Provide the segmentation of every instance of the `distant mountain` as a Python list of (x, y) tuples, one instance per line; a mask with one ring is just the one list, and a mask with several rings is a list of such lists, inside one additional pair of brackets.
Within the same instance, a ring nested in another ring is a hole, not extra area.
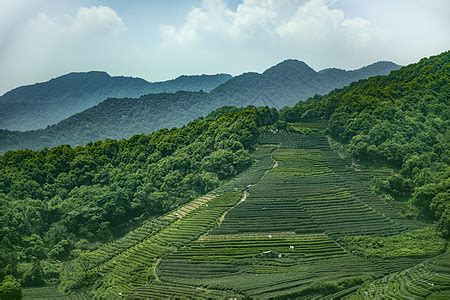
[[(382, 75), (399, 68), (396, 64), (388, 62), (379, 62), (357, 70), (351, 71), (336, 69), (328, 69), (317, 72), (303, 62), (295, 60), (287, 60), (270, 68), (261, 74), (255, 73), (245, 73), (239, 76), (229, 79), (210, 92), (184, 92), (153, 94), (142, 96), (137, 99), (131, 98), (121, 99), (111, 98), (91, 108), (70, 117), (45, 129), (25, 132), (14, 132), (0, 129), (0, 151), (30, 148), (38, 148), (63, 144), (80, 145), (93, 141), (109, 138), (120, 139), (129, 137), (134, 134), (151, 132), (160, 128), (181, 126), (190, 121), (208, 114), (215, 109), (224, 106), (231, 106), (266, 105), (274, 107), (282, 107), (293, 104), (300, 100), (304, 100), (316, 94), (324, 94), (334, 89), (343, 87), (354, 81), (376, 75)], [(182, 81), (190, 78), (178, 77), (179, 87)]]
[(172, 80), (160, 82), (148, 82), (140, 78), (128, 77), (113, 77), (105, 72), (94, 71), (82, 73), (71, 73), (58, 77), (46, 82), (16, 88), (6, 93), (0, 97), (0, 128), (14, 130), (26, 130), (42, 128), (60, 121), (74, 114), (94, 106), (104, 100), (111, 97), (121, 98), (126, 97), (135, 98), (145, 94), (154, 93), (185, 91), (209, 91), (231, 78), (229, 74), (181, 76)]
[[(62, 144), (78, 145), (101, 139), (120, 139), (127, 138), (137, 133), (151, 132), (162, 128), (179, 127), (205, 114), (205, 105), (210, 101), (207, 92), (189, 92), (181, 91), (174, 93), (149, 94), (138, 98), (110, 98), (93, 107), (72, 116), (56, 124), (40, 130), (21, 132), (16, 132), (0, 130), (0, 151), (8, 150), (10, 147), (18, 149), (25, 148), (33, 148), (37, 145), (54, 146)], [(6, 145), (11, 146), (5, 149)]]
[(317, 94), (325, 94), (337, 88), (341, 88), (355, 81), (378, 75), (385, 75), (401, 67), (391, 62), (378, 62), (360, 69), (349, 71), (338, 69), (327, 69), (317, 72), (310, 67), (306, 63), (296, 60), (286, 60), (268, 69), (261, 74), (255, 73), (247, 73), (234, 77), (211, 91), (210, 95), (218, 100), (226, 101), (230, 105), (267, 105), (281, 108), (282, 107), (292, 105), (296, 103), (300, 100), (304, 100)]

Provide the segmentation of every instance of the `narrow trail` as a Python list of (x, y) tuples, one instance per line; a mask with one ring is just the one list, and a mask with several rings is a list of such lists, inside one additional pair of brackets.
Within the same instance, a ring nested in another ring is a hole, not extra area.
[(158, 268), (161, 262), (162, 258), (158, 258), (156, 262), (153, 267), (153, 271), (155, 279), (157, 282), (161, 282), (161, 281), (158, 274)]
[[(273, 164), (272, 169), (276, 168), (277, 166), (278, 168), (278, 161), (276, 161), (273, 157), (273, 152), (275, 152), (275, 151), (280, 149), (281, 144), (279, 144), (277, 148), (278, 149), (274, 149), (276, 150), (272, 151), (271, 155), (271, 158), (274, 162), (274, 166)], [(268, 172), (267, 170), (266, 173)]]
[(223, 213), (219, 218), (216, 226), (221, 225), (224, 220), (227, 213), (238, 205), (242, 202), (246, 200), (248, 195), (248, 192), (246, 191), (244, 191), (243, 195), (239, 201), (232, 207), (228, 210)]
[[(233, 206), (222, 214), (218, 219), (216, 227), (222, 224), (225, 219), (225, 218), (229, 211), (230, 211), (246, 200), (249, 195), (249, 187), (247, 187), (239, 201)], [(279, 144), (276, 149), (273, 150), (270, 154), (270, 158), (272, 159), (274, 163), (272, 167), (263, 173), (263, 174), (258, 181), (251, 185), (255, 185), (261, 182), (264, 178), (267, 173), (278, 166), (278, 162), (273, 158), (273, 152), (274, 152), (279, 149), (281, 145)], [(200, 237), (199, 236), (199, 240), (203, 238), (209, 234), (209, 233), (215, 226), (211, 228), (207, 231), (207, 232)]]
[(270, 153), (270, 158), (273, 160), (274, 164), (271, 168), (264, 172), (263, 174), (258, 181), (246, 188), (243, 195), (239, 201), (235, 205), (225, 212), (222, 215), (218, 220), (218, 225), (220, 225), (224, 220), (227, 213), (246, 200), (249, 194), (249, 190), (251, 187), (252, 186), (260, 183), (264, 178), (268, 172), (277, 167), (278, 167), (278, 163), (273, 157), (273, 152), (274, 152), (280, 148), (280, 145), (277, 145), (279, 146)]

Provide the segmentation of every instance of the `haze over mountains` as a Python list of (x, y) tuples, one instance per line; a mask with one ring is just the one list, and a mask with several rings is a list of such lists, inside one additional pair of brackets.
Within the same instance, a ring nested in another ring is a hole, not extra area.
[[(341, 88), (355, 81), (377, 75), (384, 75), (401, 67), (391, 62), (378, 62), (356, 70), (327, 69), (317, 72), (303, 62), (291, 59), (283, 61), (260, 74), (252, 72), (233, 77), (227, 74), (194, 76), (183, 76), (171, 81), (152, 84), (138, 78), (111, 77), (105, 73), (97, 72), (71, 74), (35, 86), (42, 88), (38, 103), (43, 102), (35, 119), (43, 117), (42, 107), (52, 107), (48, 115), (56, 111), (65, 109), (65, 101), (53, 96), (45, 88), (55, 91), (67, 89), (67, 92), (59, 92), (74, 102), (70, 107), (74, 111), (82, 106), (95, 105), (101, 95), (117, 94), (116, 98), (110, 98), (93, 107), (72, 116), (56, 124), (40, 130), (24, 132), (16, 132), (0, 130), (0, 151), (30, 148), (38, 148), (63, 144), (78, 145), (101, 139), (112, 138), (116, 139), (127, 138), (135, 134), (152, 132), (161, 128), (182, 126), (188, 122), (205, 115), (222, 106), (261, 106), (282, 107), (293, 104), (318, 94), (324, 94), (337, 88)], [(3, 96), (12, 109), (15, 105), (13, 96), (22, 93), (28, 96), (23, 99), (33, 99), (32, 85), (11, 91)], [(20, 113), (25, 117), (31, 114), (29, 110), (19, 110), (17, 114), (12, 112), (8, 115), (21, 125), (24, 121), (16, 115)], [(152, 94), (134, 98), (144, 91), (154, 93), (158, 91), (170, 92), (177, 88), (184, 92)], [(77, 88), (70, 87), (77, 82), (82, 82)], [(93, 79), (103, 77), (105, 84), (100, 80)], [(57, 82), (64, 83), (60, 89)], [(200, 90), (211, 92), (192, 92)], [(28, 108), (35, 107), (34, 102)], [(24, 107), (22, 102), (18, 108)], [(126, 96), (131, 98), (118, 99)], [(81, 92), (83, 85), (85, 89)]]
[(175, 79), (161, 82), (149, 82), (140, 78), (117, 76), (112, 77), (105, 72), (93, 71), (92, 72), (70, 73), (50, 80), (46, 82), (19, 87), (8, 92), (0, 97), (0, 128), (5, 129), (22, 131), (43, 128), (56, 123), (74, 114), (89, 108), (108, 98), (138, 97), (145, 94), (169, 92), (175, 92), (180, 90), (191, 91), (209, 91), (232, 77), (228, 74), (181, 76)]
[(225, 101), (227, 105), (265, 105), (279, 107), (279, 108), (294, 104), (300, 100), (304, 100), (317, 94), (325, 94), (337, 88), (344, 87), (352, 82), (378, 75), (384, 75), (393, 70), (399, 69), (401, 67), (391, 62), (381, 61), (356, 70), (350, 71), (334, 68), (327, 69), (317, 72), (305, 63), (297, 60), (290, 59), (282, 62), (268, 69), (261, 74), (251, 72), (242, 74), (231, 79), (211, 91), (210, 95), (218, 100)]

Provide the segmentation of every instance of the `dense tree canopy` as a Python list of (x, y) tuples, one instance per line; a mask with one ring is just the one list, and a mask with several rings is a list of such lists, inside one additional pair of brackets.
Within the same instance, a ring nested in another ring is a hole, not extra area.
[(358, 159), (373, 163), (388, 163), (399, 171), (379, 186), (397, 199), (409, 200), (412, 212), (425, 219), (436, 220), (444, 234), (449, 235), (450, 229), (449, 161), (450, 137), (449, 125), (450, 107), (450, 51), (440, 55), (424, 59), (417, 63), (393, 72), (387, 76), (379, 76), (355, 83), (346, 88), (331, 93), (325, 96), (317, 96), (282, 112), (287, 121), (306, 121), (318, 119), (327, 119), (329, 134), (335, 139), (345, 144), (349, 153)]
[[(138, 223), (146, 217), (160, 215), (175, 207), (211, 190), (225, 180), (247, 168), (253, 162), (249, 153), (256, 141), (259, 126), (275, 123), (279, 113), (272, 108), (250, 108), (238, 110), (225, 110), (176, 129), (163, 129), (148, 135), (137, 135), (127, 140), (106, 140), (75, 148), (65, 145), (40, 151), (25, 150), (6, 153), (0, 157), (0, 179), (1, 233), (2, 237), (0, 263), (1, 279), (7, 275), (21, 276), (23, 285), (38, 285), (49, 272), (44, 272), (51, 260), (64, 260), (70, 257), (71, 250), (88, 246), (97, 241), (107, 242), (134, 223)], [(18, 267), (22, 261), (28, 263), (27, 271), (21, 273)]]

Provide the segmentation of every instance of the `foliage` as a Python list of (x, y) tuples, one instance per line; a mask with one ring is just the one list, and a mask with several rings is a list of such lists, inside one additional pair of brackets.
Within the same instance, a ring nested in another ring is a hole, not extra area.
[(331, 137), (344, 144), (353, 157), (369, 163), (387, 163), (399, 171), (382, 183), (379, 187), (382, 191), (389, 193), (395, 198), (401, 200), (408, 200), (419, 216), (424, 219), (437, 221), (442, 232), (447, 236), (450, 232), (448, 192), (450, 134), (449, 127), (450, 105), (449, 101), (450, 87), (449, 64), (450, 52), (445, 52), (440, 55), (424, 59), (415, 64), (407, 66), (386, 76), (379, 76), (355, 83), (346, 88), (331, 93), (325, 96), (317, 96), (282, 112), (283, 117), (289, 122), (308, 121), (324, 119), (328, 120), (328, 131)]
[(69, 259), (72, 250), (83, 245), (81, 241), (85, 240), (89, 243), (109, 241), (133, 224), (144, 218), (160, 215), (215, 188), (222, 182), (247, 168), (253, 162), (249, 153), (256, 142), (259, 127), (274, 123), (279, 115), (274, 109), (250, 107), (195, 121), (181, 128), (163, 129), (149, 135), (137, 135), (128, 140), (115, 141), (107, 140), (73, 148), (66, 145), (39, 151), (24, 150), (6, 153), (0, 157), (0, 195), (1, 217), (2, 249), (0, 260), (3, 276), (17, 273), (17, 261), (36, 262), (33, 268), (23, 277), (27, 284), (41, 284), (42, 270), (37, 260), (54, 259), (62, 260)]
[(20, 284), (13, 276), (9, 275), (3, 279), (3, 281), (0, 286), (0, 299), (5, 300), (18, 300), (22, 299), (22, 289)]
[(291, 299), (294, 297), (298, 297), (318, 294), (323, 295), (327, 295), (332, 294), (345, 289), (356, 285), (360, 285), (366, 281), (371, 279), (371, 275), (362, 275), (360, 276), (355, 276), (349, 277), (334, 281), (321, 281), (315, 282), (309, 286), (304, 288), (300, 291), (293, 294), (282, 296), (284, 297), (276, 297), (276, 299)]
[(436, 255), (446, 251), (446, 241), (440, 237), (434, 228), (428, 227), (429, 228), (420, 229), (396, 235), (384, 237), (380, 236), (348, 236), (343, 239), (345, 246), (349, 251), (368, 257), (374, 256), (383, 258), (408, 257), (423, 257)]

